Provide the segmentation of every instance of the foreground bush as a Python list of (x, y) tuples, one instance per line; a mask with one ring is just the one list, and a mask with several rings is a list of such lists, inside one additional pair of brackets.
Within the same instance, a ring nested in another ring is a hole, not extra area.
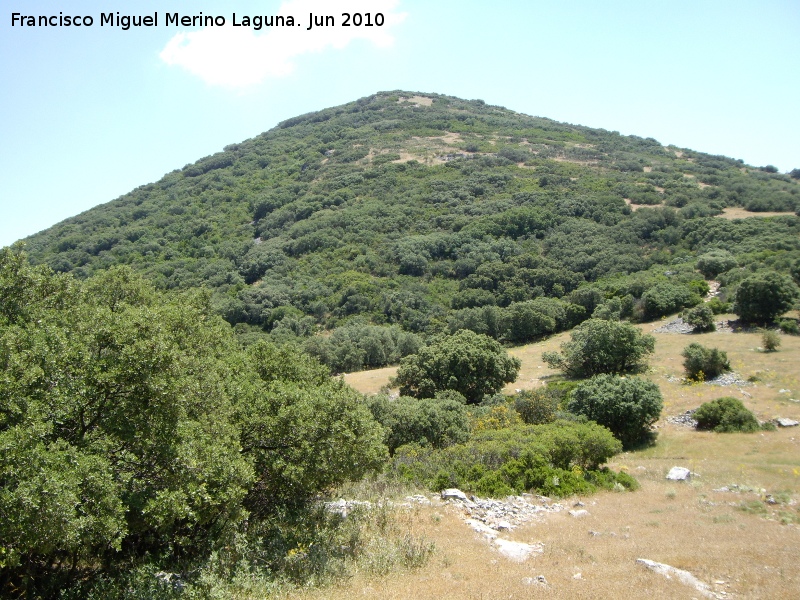
[(693, 415), (697, 423), (697, 430), (711, 430), (719, 433), (724, 432), (754, 432), (761, 429), (758, 421), (752, 412), (747, 409), (740, 400), (733, 397), (724, 397), (702, 404)]
[(571, 340), (561, 345), (561, 353), (545, 352), (542, 356), (544, 361), (550, 366), (561, 370), (570, 377), (582, 378), (605, 373), (618, 374), (639, 372), (646, 367), (646, 357), (654, 351), (655, 339), (652, 335), (645, 335), (635, 326), (625, 322), (600, 319), (590, 319), (574, 329), (571, 334)]
[(663, 405), (662, 397), (658, 387), (655, 383), (636, 377), (624, 377), (609, 375), (599, 375), (579, 384), (570, 394), (567, 407), (570, 412), (581, 415), (606, 427), (620, 440), (626, 449), (648, 442), (652, 439), (651, 427), (659, 418)]
[(261, 342), (242, 352), (229, 325), (211, 314), (205, 294), (162, 295), (127, 268), (115, 268), (84, 282), (28, 266), (22, 254), (4, 249), (0, 253), (0, 513), (0, 594), (49, 597), (81, 580), (89, 581), (100, 572), (134, 570), (147, 563), (162, 570), (177, 562), (200, 562), (239, 533), (249, 512), (249, 527), (282, 512), (297, 510), (320, 493), (349, 478), (358, 478), (382, 465), (386, 457), (382, 428), (374, 421), (357, 393), (328, 377), (326, 368), (289, 346), (279, 349)]
[(392, 463), (392, 469), (396, 476), (418, 485), (438, 490), (453, 486), (482, 495), (496, 497), (533, 490), (547, 495), (566, 496), (577, 493), (589, 493), (599, 488), (611, 489), (617, 483), (629, 489), (635, 487), (635, 481), (623, 474), (615, 474), (599, 467), (622, 449), (622, 445), (606, 428), (596, 424), (557, 421), (547, 425), (522, 426), (476, 432), (468, 442), (437, 450), (410, 445), (399, 448)]
[(683, 350), (682, 355), (684, 359), (683, 365), (688, 380), (702, 381), (714, 378), (731, 369), (726, 353), (716, 348), (708, 348), (696, 343), (692, 343)]

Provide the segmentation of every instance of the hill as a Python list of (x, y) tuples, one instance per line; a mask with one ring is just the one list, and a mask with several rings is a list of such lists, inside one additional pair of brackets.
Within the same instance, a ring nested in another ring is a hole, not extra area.
[[(162, 179), (56, 225), (25, 240), (31, 261), (85, 277), (117, 264), (128, 264), (165, 289), (209, 288), (215, 309), (251, 339), (269, 331), (274, 338), (299, 340), (338, 372), (388, 364), (417, 347), (419, 336), (466, 327), (509, 342), (525, 342), (568, 327), (589, 316), (601, 300), (618, 296), (636, 304), (653, 285), (677, 284), (690, 292), (703, 293), (702, 279), (693, 269), (697, 255), (715, 249), (732, 250), (742, 274), (754, 265), (797, 274), (800, 257), (800, 182), (769, 167), (755, 168), (733, 159), (661, 145), (657, 140), (561, 123), (450, 96), (392, 91), (284, 121), (271, 130), (165, 175)], [(732, 210), (786, 214), (763, 219), (720, 219)], [(329, 339), (311, 335), (317, 331), (339, 327), (342, 331)], [(642, 318), (661, 316), (642, 309)]]

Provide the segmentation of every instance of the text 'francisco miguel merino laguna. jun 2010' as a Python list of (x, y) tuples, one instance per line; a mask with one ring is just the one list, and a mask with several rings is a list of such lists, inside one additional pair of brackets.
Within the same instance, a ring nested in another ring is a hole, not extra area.
[[(147, 15), (127, 15), (116, 12), (101, 13), (95, 16), (89, 15), (71, 15), (60, 12), (56, 15), (29, 15), (13, 11), (11, 15), (11, 27), (91, 27), (97, 24), (102, 27), (115, 27), (126, 31), (132, 28), (165, 26), (198, 27), (221, 27), (228, 24), (229, 20), (220, 15), (182, 15), (176, 12), (154, 13)], [(385, 21), (384, 15), (379, 12), (351, 13), (345, 12), (338, 15), (316, 15), (309, 12), (308, 19), (300, 19), (290, 15), (239, 15), (232, 13), (230, 24), (235, 27), (249, 27), (255, 30), (259, 30), (265, 27), (304, 27), (306, 31), (318, 27), (381, 27)]]

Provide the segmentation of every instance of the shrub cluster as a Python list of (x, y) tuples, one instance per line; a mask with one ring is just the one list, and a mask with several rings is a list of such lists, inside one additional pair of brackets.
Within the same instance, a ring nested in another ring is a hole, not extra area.
[(708, 348), (696, 343), (692, 343), (683, 350), (682, 355), (684, 359), (683, 365), (688, 380), (702, 381), (715, 378), (725, 372), (730, 370), (730, 364), (726, 353), (716, 348)]
[(578, 378), (591, 376), (604, 373), (619, 374), (639, 372), (646, 367), (645, 358), (654, 351), (655, 339), (652, 335), (642, 334), (638, 328), (630, 323), (601, 319), (590, 319), (574, 329), (571, 333), (571, 340), (561, 345), (561, 353), (549, 352), (543, 353), (542, 358), (551, 367), (560, 369), (568, 376)]
[(626, 449), (649, 442), (654, 438), (650, 428), (659, 418), (663, 405), (662, 397), (658, 386), (653, 382), (637, 377), (625, 377), (610, 375), (598, 375), (577, 385), (569, 396), (568, 408), (571, 413), (584, 416), (608, 428), (622, 443)]
[(709, 430), (720, 433), (725, 432), (753, 432), (761, 429), (759, 423), (754, 414), (745, 407), (741, 401), (733, 397), (723, 397), (703, 404), (696, 410), (693, 416), (697, 423), (697, 430)]
[(439, 450), (412, 445), (403, 446), (397, 450), (391, 468), (397, 476), (423, 486), (438, 489), (456, 487), (479, 494), (498, 497), (534, 489), (546, 495), (566, 496), (578, 493), (589, 493), (599, 488), (611, 489), (617, 483), (628, 489), (636, 488), (636, 482), (624, 473), (615, 473), (599, 467), (623, 448), (606, 428), (596, 424), (557, 421), (546, 425), (523, 426), (478, 432), (467, 442)]

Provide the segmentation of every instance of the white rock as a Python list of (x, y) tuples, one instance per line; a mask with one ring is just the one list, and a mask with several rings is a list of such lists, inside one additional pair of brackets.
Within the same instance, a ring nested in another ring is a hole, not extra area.
[(685, 481), (690, 479), (691, 474), (689, 469), (682, 467), (674, 466), (676, 467), (672, 467), (666, 477), (667, 480), (680, 481)]
[(778, 418), (774, 420), (778, 426), (783, 427), (791, 427), (798, 426), (800, 423), (796, 420), (785, 418)]
[(538, 585), (547, 586), (548, 584), (546, 579), (543, 575), (539, 575), (535, 577), (527, 577), (522, 579), (522, 583), (525, 585)]
[(493, 528), (478, 520), (469, 518), (465, 520), (465, 523), (477, 533), (479, 533), (485, 536), (489, 539), (493, 539), (497, 536), (497, 532)]
[(495, 538), (494, 543), (500, 553), (506, 557), (516, 562), (523, 562), (529, 558), (533, 553), (541, 554), (543, 551), (543, 546), (541, 543), (533, 544), (529, 544), (507, 540), (500, 538)]
[(573, 517), (577, 518), (581, 518), (589, 515), (588, 511), (584, 509), (580, 509), (576, 510), (572, 510), (568, 513)]
[(464, 492), (456, 488), (449, 488), (451, 489), (446, 489), (441, 492), (441, 498), (444, 500), (453, 499), (455, 500), (468, 501), (468, 499)]
[(500, 531), (504, 531), (513, 529), (512, 525), (507, 521), (503, 520), (500, 521), (499, 521), (495, 524), (495, 528)]
[(673, 576), (680, 582), (685, 585), (693, 587), (697, 591), (704, 596), (710, 598), (719, 598), (720, 596), (714, 593), (711, 589), (709, 585), (699, 580), (689, 572), (661, 563), (646, 559), (638, 558), (636, 562), (643, 565), (668, 579), (672, 579)]

